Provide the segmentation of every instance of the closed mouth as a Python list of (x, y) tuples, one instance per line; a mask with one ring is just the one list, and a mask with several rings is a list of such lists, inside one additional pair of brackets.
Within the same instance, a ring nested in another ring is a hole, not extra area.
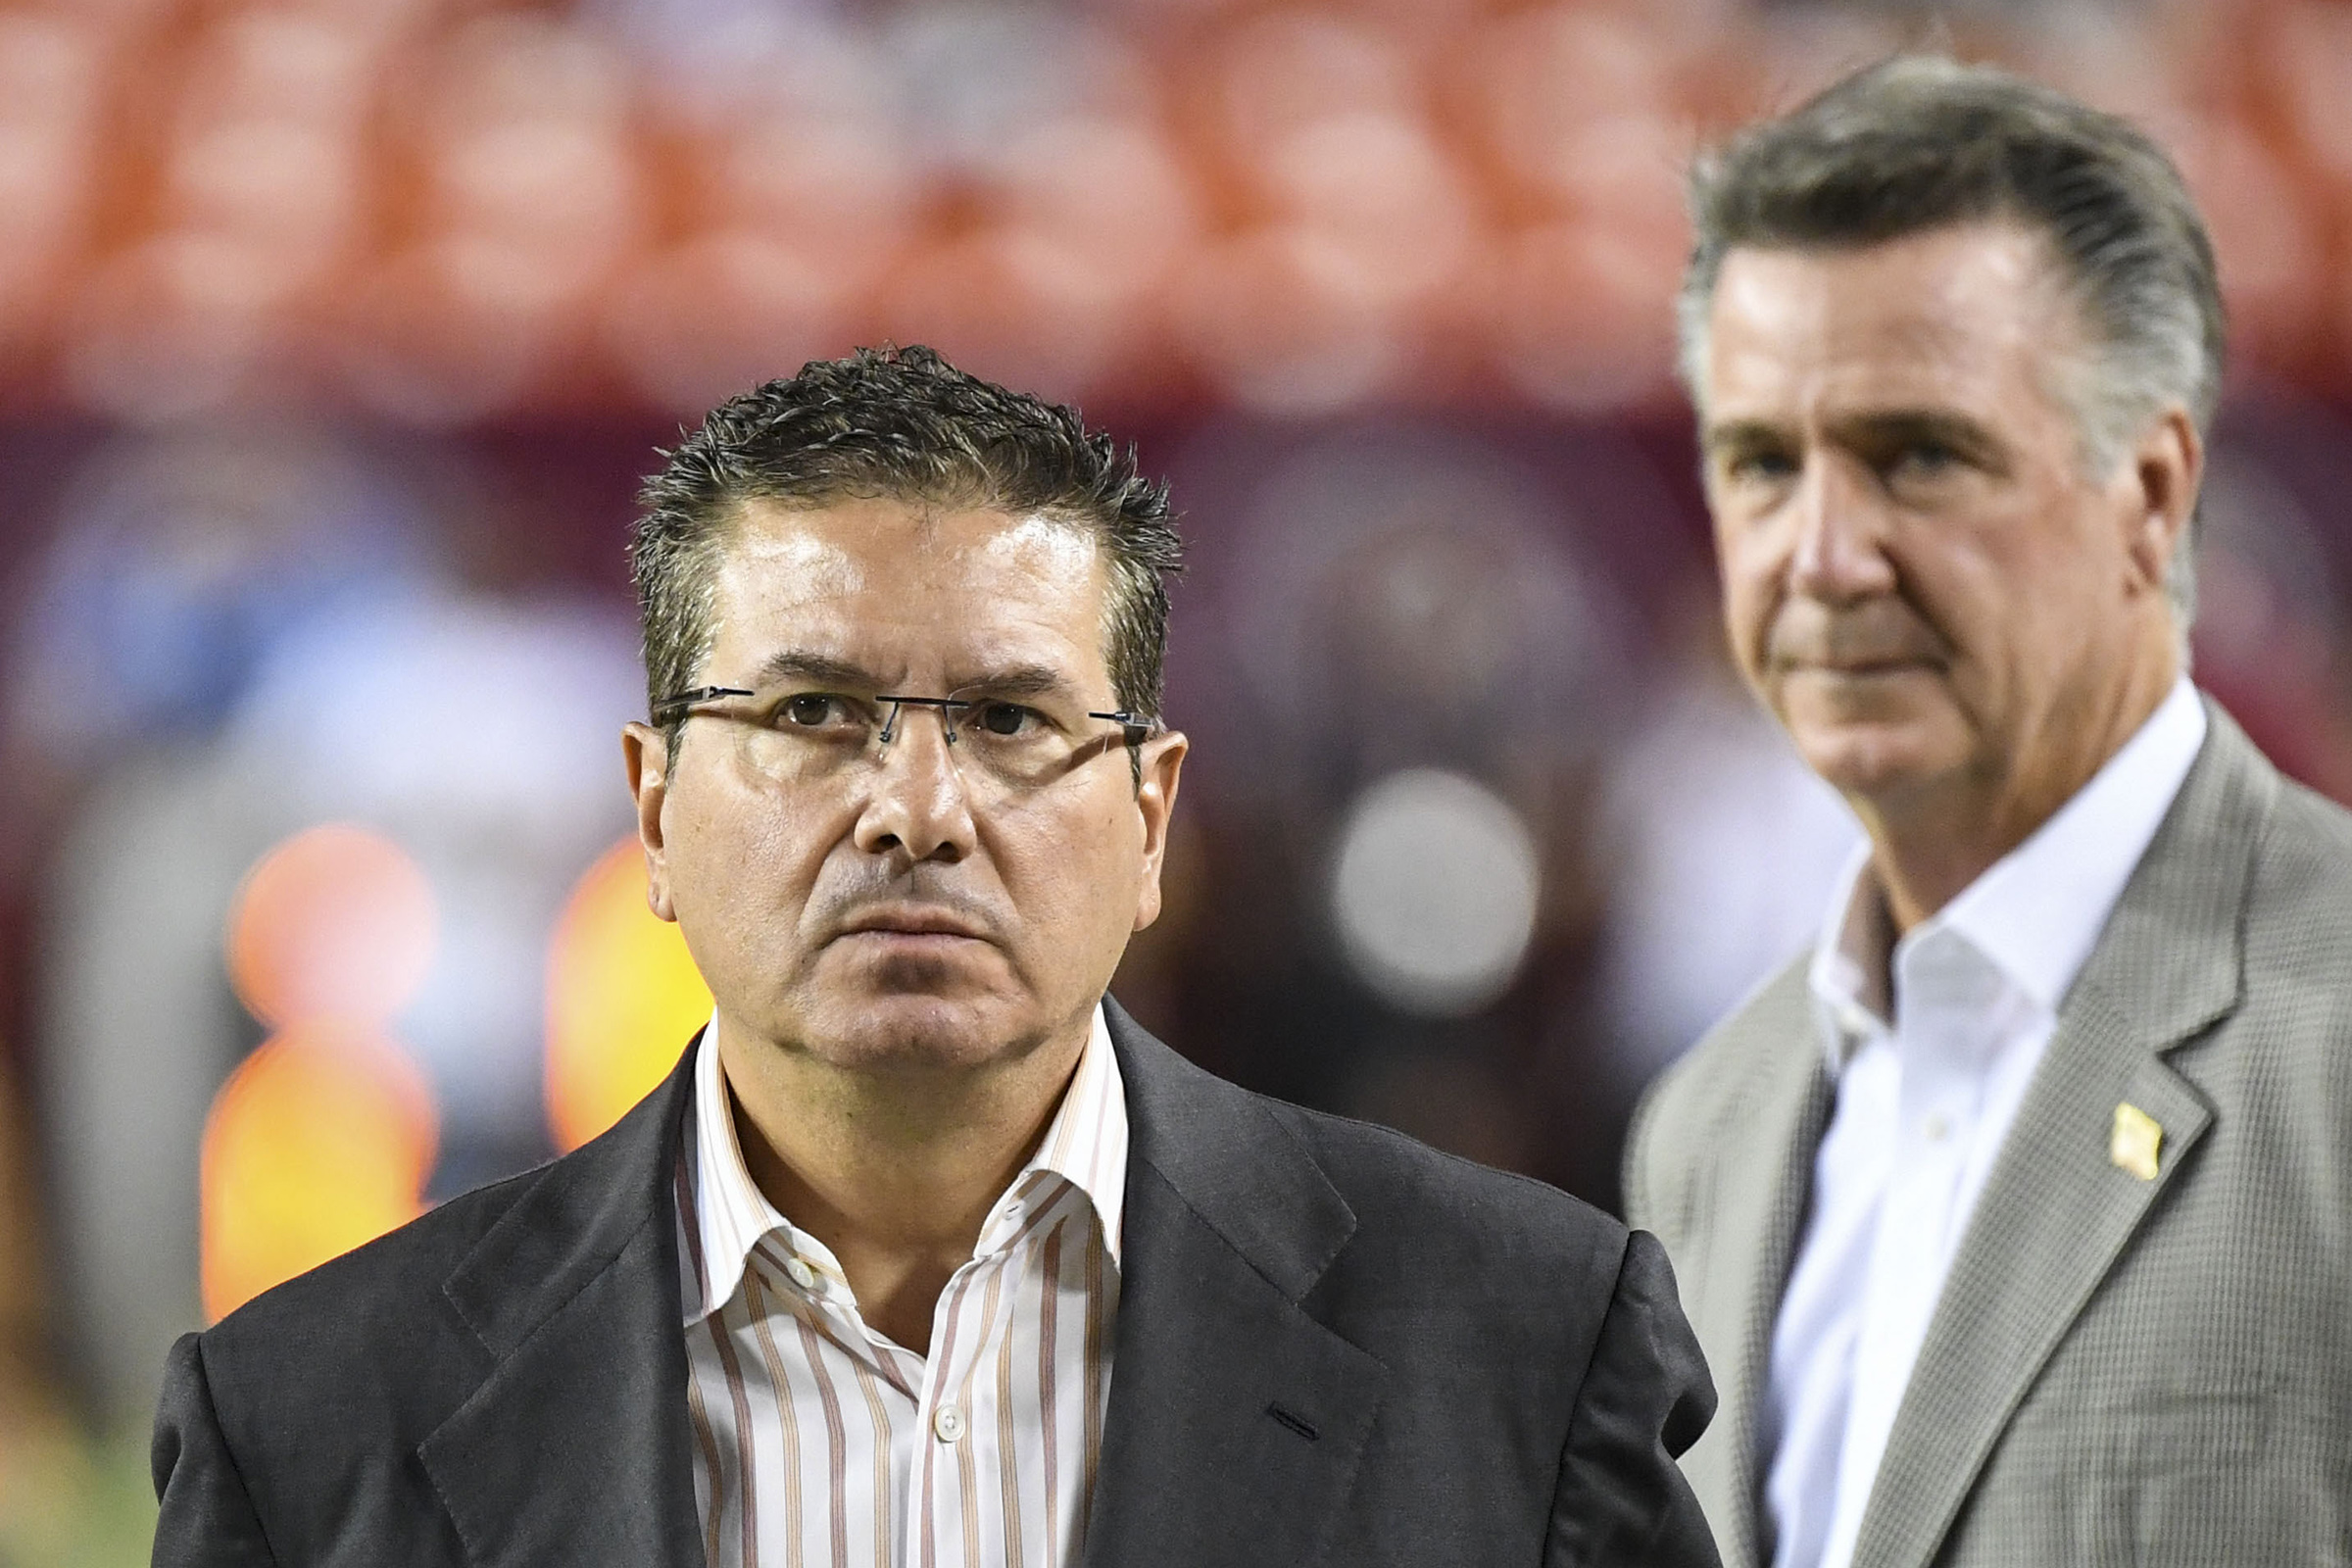
[(1806, 671), (1852, 678), (1893, 674), (1936, 668), (1936, 662), (1923, 656), (1860, 660), (1811, 660), (1793, 659), (1784, 661), (1784, 666), (1792, 672)]
[(871, 935), (987, 940), (986, 933), (974, 923), (947, 909), (901, 906), (870, 909), (858, 913), (844, 925), (841, 935)]

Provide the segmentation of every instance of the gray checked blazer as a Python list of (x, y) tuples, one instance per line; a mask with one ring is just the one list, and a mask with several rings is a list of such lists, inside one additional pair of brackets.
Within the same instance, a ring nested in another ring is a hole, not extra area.
[[(2352, 815), (2283, 779), (2210, 701), (2211, 730), (2186, 781), (2080, 976), (1962, 1241), (1900, 1406), (1859, 1534), (1856, 1568), (2352, 1564)], [(1760, 1506), (1759, 1410), (1771, 1329), (1808, 1202), (1809, 1175), (1833, 1100), (1802, 961), (1770, 981), (1653, 1088), (1639, 1113), (1626, 1170), (1630, 1219), (1664, 1239), (1722, 1398), (1720, 1417), (1683, 1461), (1732, 1568), (1769, 1563), (1773, 1544)], [(2110, 1157), (2117, 1106), (2127, 1102), (2162, 1125), (2155, 1173), (2145, 1180)]]

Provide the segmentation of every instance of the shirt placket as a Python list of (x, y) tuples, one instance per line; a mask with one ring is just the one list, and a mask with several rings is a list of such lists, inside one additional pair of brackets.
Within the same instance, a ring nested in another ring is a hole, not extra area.
[[(902, 1517), (911, 1468), (905, 1434), (911, 1421), (900, 1417), (914, 1408), (922, 1361), (866, 1326), (839, 1261), (823, 1244), (781, 1221), (756, 1241), (746, 1261), (747, 1271), (756, 1272), (781, 1307), (806, 1321), (827, 1348), (808, 1351), (819, 1360), (838, 1354), (863, 1366), (853, 1382), (836, 1383), (837, 1396), (855, 1397), (851, 1391), (864, 1393), (889, 1410), (888, 1468), (892, 1483), (886, 1495), (876, 1498), (884, 1521)], [(746, 1358), (759, 1354), (760, 1346), (748, 1331), (740, 1337)], [(860, 1511), (853, 1508), (850, 1541), (856, 1542)], [(821, 1512), (835, 1506), (832, 1498), (816, 1503)], [(788, 1391), (778, 1388), (776, 1397), (789, 1398)], [(862, 1472), (852, 1484), (853, 1500)], [(895, 1542), (895, 1532), (881, 1539)]]
[(1995, 999), (1981, 961), (1956, 935), (1941, 931), (1901, 966), (1893, 1042), (1899, 1072), (1896, 1118), (1887, 1182), (1875, 1224), (1849, 1392), (1849, 1411), (1839, 1467), (1837, 1514), (1825, 1562), (1848, 1562), (1875, 1476), (1939, 1293), (1932, 1284), (1940, 1276), (1957, 1219), (1956, 1204), (1980, 1090), (1972, 1064), (1983, 1054), (1983, 1035)]
[(992, 1283), (1000, 1293), (1011, 1291), (1017, 1282), (1004, 1277), (1011, 1255), (1005, 1245), (1018, 1226), (1026, 1205), (1010, 1199), (984, 1224), (978, 1253), (956, 1272), (943, 1291), (935, 1318), (930, 1356), (924, 1361), (916, 1424), (922, 1450), (913, 1468), (911, 1506), (906, 1510), (906, 1530), (901, 1561), (911, 1568), (975, 1567), (967, 1562), (965, 1516), (980, 1500), (965, 1485), (976, 1442), (975, 1376), (987, 1350), (1004, 1332), (1013, 1302), (999, 1298), (992, 1318), (988, 1311)]

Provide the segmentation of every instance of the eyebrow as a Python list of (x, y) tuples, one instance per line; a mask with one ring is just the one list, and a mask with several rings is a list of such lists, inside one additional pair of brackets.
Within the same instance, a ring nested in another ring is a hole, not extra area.
[(802, 681), (856, 690), (878, 690), (884, 683), (870, 671), (853, 662), (801, 650), (784, 650), (770, 657), (753, 677), (752, 686), (761, 689), (790, 681)]
[[(1978, 419), (1934, 409), (1897, 409), (1863, 412), (1832, 422), (1832, 436), (1844, 445), (1883, 448), (1929, 441), (1950, 447), (1989, 466), (2006, 468), (2003, 447)], [(1796, 438), (1786, 426), (1762, 419), (1735, 419), (1707, 428), (1702, 442), (1708, 455), (1792, 444)]]
[[(842, 688), (850, 692), (879, 693), (892, 684), (857, 662), (802, 650), (785, 650), (770, 657), (752, 679), (754, 687), (761, 690), (790, 681)], [(1062, 672), (1045, 663), (1014, 664), (960, 680), (950, 689), (956, 697), (972, 694), (1009, 698), (1070, 694), (1074, 686)]]
[(956, 696), (974, 693), (995, 697), (1028, 697), (1070, 694), (1073, 690), (1071, 682), (1058, 670), (1044, 664), (1023, 664), (1010, 666), (962, 681), (952, 689)]
[(1885, 445), (1932, 440), (1981, 457), (1991, 456), (1999, 448), (1982, 422), (1966, 416), (1936, 410), (1898, 409), (1860, 415), (1837, 423), (1838, 433), (1849, 438), (1856, 436)]
[(1731, 449), (1743, 449), (1776, 444), (1785, 444), (1788, 439), (1788, 433), (1780, 426), (1758, 419), (1739, 419), (1711, 425), (1704, 431), (1702, 444), (1709, 454)]

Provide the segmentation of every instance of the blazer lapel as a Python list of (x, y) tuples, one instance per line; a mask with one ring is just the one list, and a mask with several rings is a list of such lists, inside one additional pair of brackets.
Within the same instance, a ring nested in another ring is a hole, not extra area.
[(1383, 1398), (1388, 1373), (1378, 1361), (1319, 1323), (1301, 1302), (1348, 1241), (1355, 1217), (1329, 1181), (1260, 1101), (1189, 1065), (1106, 1001), (1106, 1013), (1128, 1095), (1131, 1136), (1115, 1359), (1086, 1561), (1098, 1568), (1192, 1568), (1313, 1560), (1348, 1487)]
[(1719, 1129), (1724, 1151), (1718, 1168), (1736, 1176), (1712, 1192), (1713, 1214), (1704, 1227), (1704, 1256), (1687, 1259), (1685, 1305), (1707, 1352), (1721, 1400), (1716, 1421), (1682, 1462), (1710, 1513), (1728, 1568), (1754, 1568), (1767, 1554), (1759, 1516), (1761, 1419), (1772, 1330), (1809, 1200), (1813, 1161), (1834, 1101), (1803, 961), (1788, 968), (1738, 1015), (1734, 1026), (1753, 1038), (1726, 1054), (1749, 1065), (1750, 1077), (1736, 1100), (1740, 1124)]
[[(2278, 778), (2231, 722), (2208, 704), (2211, 729), (2204, 749), (2061, 1011), (2058, 1027), (1994, 1166), (1940, 1298), (1886, 1449), (1862, 1526), (1854, 1560), (1881, 1565), (1930, 1562), (2007, 1422), (2066, 1332), (2212, 1124), (2213, 1109), (2162, 1056), (2226, 1015), (2237, 1004), (2242, 963), (2238, 928), (2256, 832)], [(2137, 1106), (2164, 1129), (2153, 1179), (2120, 1169), (2110, 1158), (2110, 1130), (2122, 1102)]]
[(601, 1139), (548, 1169), (484, 1237), (444, 1286), (449, 1303), (494, 1358), (482, 1385), (419, 1447), (417, 1457), (442, 1496), (475, 1568), (520, 1568), (529, 1563), (609, 1561), (699, 1568), (703, 1561), (692, 1479), (672, 1187), (681, 1120), (691, 1100), (691, 1048), (670, 1079)]

